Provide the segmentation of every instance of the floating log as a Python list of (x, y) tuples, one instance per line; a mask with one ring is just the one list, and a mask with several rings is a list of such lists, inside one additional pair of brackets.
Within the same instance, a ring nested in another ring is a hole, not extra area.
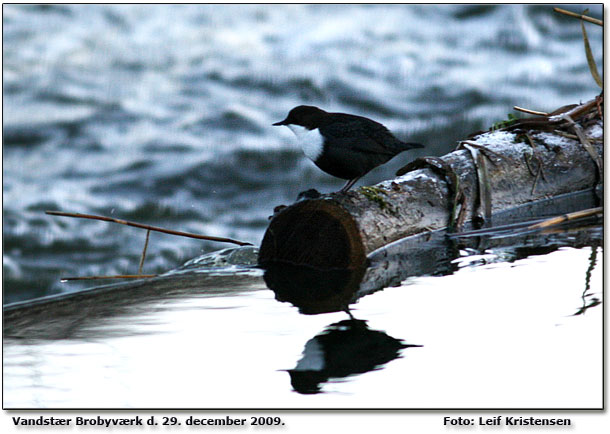
[(603, 126), (601, 118), (601, 96), (580, 106), (567, 106), (549, 115), (515, 121), (502, 129), (477, 135), (461, 144), (459, 149), (444, 156), (420, 159), (398, 172), (403, 176), (369, 187), (361, 187), (345, 194), (333, 193), (314, 199), (302, 200), (275, 213), (265, 234), (259, 253), (259, 264), (264, 267), (277, 262), (328, 269), (357, 269), (366, 264), (367, 256), (376, 250), (402, 238), (427, 231), (461, 226), (468, 221), (473, 228), (492, 225), (493, 214), (527, 203), (567, 193), (595, 188), (602, 178)]
[(391, 286), (395, 286), (409, 277), (427, 275), (451, 275), (460, 268), (459, 264), (463, 249), (481, 252), (501, 252), (503, 260), (511, 261), (542, 253), (546, 254), (566, 246), (577, 248), (591, 246), (595, 248), (603, 243), (603, 231), (601, 227), (601, 217), (596, 214), (588, 213), (588, 217), (563, 221), (561, 226), (540, 226), (540, 220), (526, 220), (533, 215), (570, 213), (573, 209), (594, 207), (595, 197), (591, 189), (526, 204), (494, 215), (494, 220), (498, 226), (480, 231), (472, 231), (450, 234), (443, 230), (427, 232), (407, 237), (378, 249), (367, 257), (367, 267), (351, 269), (321, 269), (308, 266), (282, 263), (270, 263), (265, 270), (264, 279), (267, 287), (273, 290), (278, 301), (288, 302), (297, 307), (302, 314), (315, 314), (346, 311), (362, 297)]

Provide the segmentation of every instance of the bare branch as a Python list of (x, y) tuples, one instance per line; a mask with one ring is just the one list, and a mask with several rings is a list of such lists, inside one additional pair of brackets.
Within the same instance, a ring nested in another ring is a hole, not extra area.
[(581, 19), (598, 25), (603, 26), (603, 21), (598, 19), (593, 18), (585, 15), (579, 14), (559, 8), (556, 7), (552, 9), (554, 10), (554, 11), (565, 15)]
[(251, 243), (244, 242), (228, 238), (210, 236), (191, 233), (171, 230), (144, 224), (117, 219), (109, 217), (75, 213), (69, 213), (57, 211), (45, 211), (45, 213), (49, 215), (69, 217), (89, 219), (112, 222), (125, 225), (173, 235), (220, 242), (226, 242), (236, 244), (241, 246), (252, 245)]

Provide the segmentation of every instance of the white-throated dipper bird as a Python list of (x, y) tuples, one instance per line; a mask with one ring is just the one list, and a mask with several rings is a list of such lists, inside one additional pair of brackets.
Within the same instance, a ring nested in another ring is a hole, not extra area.
[(323, 171), (334, 176), (348, 181), (339, 192), (345, 193), (354, 185), (357, 180), (376, 167), (385, 163), (401, 152), (415, 148), (423, 148), (420, 143), (407, 143), (399, 140), (383, 125), (370, 119), (360, 116), (342, 113), (330, 113), (316, 107), (301, 105), (292, 109), (284, 120), (273, 124), (275, 126), (286, 125), (295, 134), (304, 153), (311, 160)]

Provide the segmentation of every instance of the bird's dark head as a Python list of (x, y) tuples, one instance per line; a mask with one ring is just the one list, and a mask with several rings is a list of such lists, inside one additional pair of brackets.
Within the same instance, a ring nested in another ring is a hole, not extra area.
[(321, 117), (327, 114), (325, 111), (313, 106), (300, 105), (291, 110), (286, 118), (282, 121), (272, 124), (273, 126), (290, 125), (297, 125), (305, 127), (309, 129), (313, 129), (319, 126)]

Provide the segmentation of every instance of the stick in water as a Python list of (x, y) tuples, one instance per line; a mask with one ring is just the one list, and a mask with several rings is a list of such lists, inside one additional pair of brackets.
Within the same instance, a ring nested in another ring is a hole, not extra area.
[(244, 242), (228, 238), (210, 236), (191, 233), (171, 230), (153, 226), (109, 217), (75, 213), (69, 213), (57, 211), (45, 211), (45, 213), (49, 215), (69, 217), (89, 219), (112, 222), (125, 225), (173, 235), (220, 242), (226, 242), (236, 244), (241, 246), (252, 245), (251, 243)]
[(111, 279), (128, 279), (149, 278), (156, 277), (156, 274), (149, 274), (145, 275), (117, 275), (95, 276), (73, 277), (64, 277), (60, 278), (61, 283), (62, 282), (70, 281), (85, 280)]
[(150, 230), (147, 230), (145, 242), (141, 256), (141, 260), (140, 261), (138, 274), (142, 274), (143, 267), (145, 259), (150, 236)]
[(530, 226), (526, 229), (541, 229), (550, 227), (558, 225), (562, 223), (596, 215), (601, 215), (603, 212), (603, 207), (599, 207), (566, 214), (548, 219)]

